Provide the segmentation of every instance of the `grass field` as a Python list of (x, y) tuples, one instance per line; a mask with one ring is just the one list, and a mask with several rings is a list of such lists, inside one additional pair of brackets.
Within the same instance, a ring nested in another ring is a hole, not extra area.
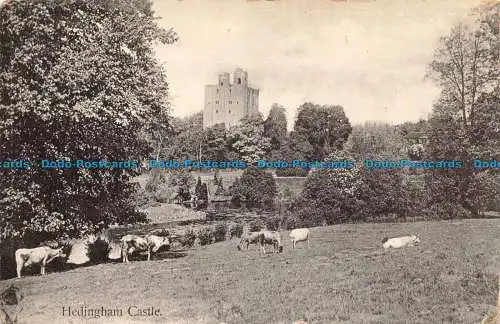
[[(87, 323), (289, 323), (302, 318), (315, 323), (478, 323), (487, 312), (493, 308), (498, 290), (494, 276), (500, 269), (500, 242), (498, 238), (500, 220), (494, 219), (457, 221), (384, 224), (341, 225), (311, 229), (311, 249), (299, 244), (296, 250), (291, 250), (291, 243), (285, 239), (284, 253), (260, 256), (255, 246), (244, 252), (237, 252), (235, 239), (189, 251), (166, 252), (149, 262), (137, 260), (129, 264), (116, 263), (80, 268), (59, 273), (49, 273), (46, 277), (34, 276), (0, 282), (0, 290), (14, 283), (24, 294), (23, 309), (19, 315), (19, 323), (81, 323), (82, 319), (62, 316), (62, 307), (123, 308), (123, 317), (93, 319)], [(420, 233), (422, 240), (420, 246), (384, 251), (380, 248), (383, 236), (397, 236), (415, 232)], [(130, 305), (152, 306), (161, 310), (161, 317), (129, 317), (126, 313)]]

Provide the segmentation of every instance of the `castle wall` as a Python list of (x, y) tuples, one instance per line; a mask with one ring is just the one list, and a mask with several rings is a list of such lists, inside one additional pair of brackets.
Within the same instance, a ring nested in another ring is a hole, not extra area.
[(227, 128), (238, 125), (241, 119), (248, 115), (258, 114), (258, 102), (259, 90), (248, 87), (248, 78), (247, 73), (241, 69), (236, 69), (233, 76), (233, 82), (231, 85), (229, 73), (219, 74), (218, 85), (205, 85), (205, 104), (203, 112), (203, 124), (204, 128), (213, 126), (219, 123), (224, 123)]

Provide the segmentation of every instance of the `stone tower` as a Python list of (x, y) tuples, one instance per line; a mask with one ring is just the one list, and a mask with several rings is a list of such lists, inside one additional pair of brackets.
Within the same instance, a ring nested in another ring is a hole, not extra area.
[(259, 110), (258, 106), (259, 102), (259, 90), (248, 87), (248, 73), (238, 67), (233, 74), (233, 83), (230, 82), (230, 73), (219, 74), (218, 85), (205, 85), (205, 101), (203, 113), (203, 124), (204, 128), (210, 127), (220, 123), (224, 123), (226, 128), (240, 124), (240, 119), (245, 117), (258, 114)]

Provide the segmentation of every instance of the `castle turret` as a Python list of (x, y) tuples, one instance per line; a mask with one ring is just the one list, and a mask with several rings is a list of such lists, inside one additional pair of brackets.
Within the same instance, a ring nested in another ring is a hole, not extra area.
[(222, 87), (226, 87), (230, 86), (230, 74), (228, 73), (224, 73), (219, 75), (219, 86)]
[(247, 86), (248, 84), (248, 76), (247, 72), (239, 68), (237, 68), (234, 73), (233, 82), (234, 85), (242, 85)]

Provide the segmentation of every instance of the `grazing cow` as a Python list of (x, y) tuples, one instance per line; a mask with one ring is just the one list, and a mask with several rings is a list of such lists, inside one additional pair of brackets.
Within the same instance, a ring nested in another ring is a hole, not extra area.
[(310, 233), (309, 229), (305, 228), (298, 228), (300, 229), (295, 229), (290, 232), (289, 237), (291, 239), (294, 249), (297, 242), (306, 241), (307, 241), (307, 243), (309, 248), (310, 242), (309, 244)]
[(266, 253), (264, 245), (269, 244), (273, 245), (274, 251), (279, 253), (283, 252), (283, 247), (281, 243), (281, 236), (279, 232), (273, 231), (269, 231), (265, 230), (260, 232), (260, 243), (262, 251), (264, 254)]
[(261, 239), (261, 233), (260, 231), (258, 232), (250, 232), (243, 235), (241, 239), (239, 244), (237, 246), (238, 250), (242, 251), (241, 250), (242, 248), (241, 247), (245, 242), (247, 250), (250, 244), (256, 244), (260, 243)]
[(135, 235), (125, 235), (121, 240), (121, 251), (123, 262), (129, 263), (128, 255), (136, 251), (147, 252), (147, 260), (150, 261), (151, 253), (157, 252), (162, 246), (169, 246), (171, 241), (166, 237), (162, 237), (154, 235), (147, 235), (142, 237)]
[(23, 248), (16, 250), (15, 255), (16, 262), (17, 266), (17, 277), (21, 279), (21, 272), (23, 267), (32, 265), (33, 264), (41, 264), (41, 275), (45, 275), (45, 266), (50, 262), (57, 257), (67, 257), (63, 252), (62, 248), (54, 249), (49, 247), (43, 246), (39, 247), (30, 249)]
[(382, 242), (383, 243), (383, 247), (384, 249), (391, 248), (400, 248), (406, 246), (412, 246), (418, 243), (420, 243), (420, 239), (418, 235), (412, 235), (408, 236), (400, 237), (390, 239), (386, 237)]

